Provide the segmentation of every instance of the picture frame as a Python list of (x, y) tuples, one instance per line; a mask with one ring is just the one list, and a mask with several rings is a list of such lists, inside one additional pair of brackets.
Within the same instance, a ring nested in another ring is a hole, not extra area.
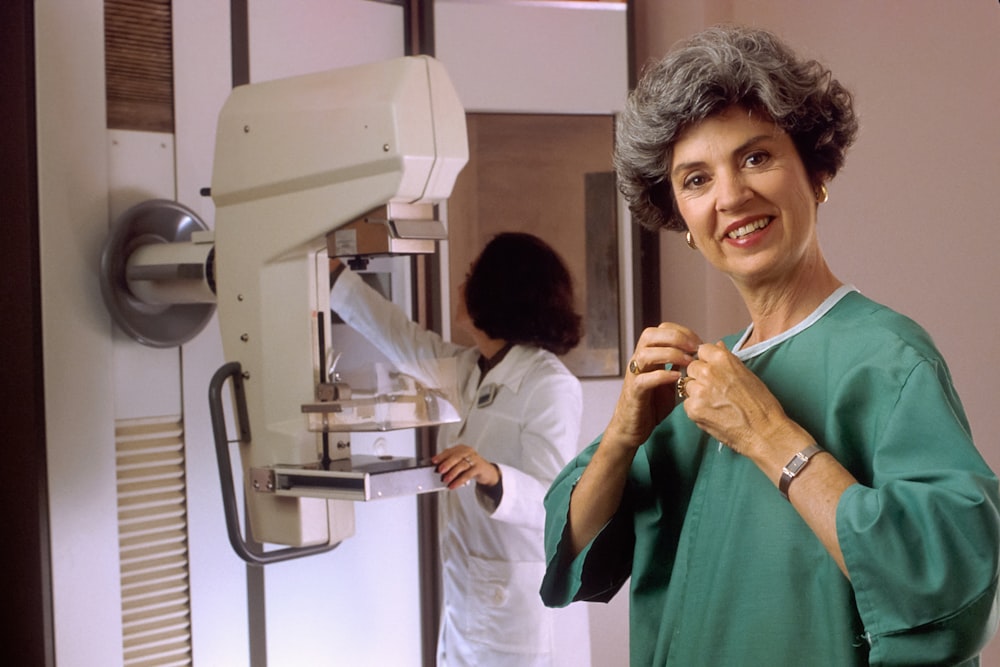
[[(578, 311), (583, 317), (583, 337), (578, 347), (561, 357), (569, 369), (580, 378), (613, 377), (622, 375), (622, 307), (619, 286), (618, 195), (613, 168), (614, 115), (606, 114), (467, 113), (470, 160), (458, 178), (448, 203), (450, 288), (452, 303), (472, 261), (494, 234), (506, 231), (530, 232), (550, 244), (563, 258), (573, 279)], [(457, 343), (471, 344), (452, 322), (452, 334)]]

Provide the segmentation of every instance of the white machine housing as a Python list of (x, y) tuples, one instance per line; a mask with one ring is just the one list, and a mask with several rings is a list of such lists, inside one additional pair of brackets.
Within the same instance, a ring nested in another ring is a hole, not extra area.
[[(219, 113), (211, 194), (215, 204), (214, 269), (218, 311), (225, 361), (241, 364), (251, 439), (239, 448), (246, 485), (254, 468), (315, 463), (323, 434), (309, 431), (302, 406), (315, 402), (317, 387), (329, 367), (320, 345), (321, 332), (330, 332), (328, 234), (382, 205), (414, 219), (416, 227), (436, 217), (436, 204), (446, 199), (469, 156), (464, 109), (442, 65), (431, 57), (418, 56), (236, 87)], [(248, 487), (246, 495), (251, 532), (258, 542), (298, 546), (335, 543), (354, 533), (354, 515), (351, 501), (254, 493)], [(328, 433), (331, 458), (350, 456), (349, 440), (337, 449), (337, 433)]]

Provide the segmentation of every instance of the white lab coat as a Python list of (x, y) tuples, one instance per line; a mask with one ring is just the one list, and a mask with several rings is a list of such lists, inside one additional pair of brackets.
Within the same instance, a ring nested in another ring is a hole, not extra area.
[[(472, 485), (440, 495), (443, 604), (437, 663), (451, 667), (545, 667), (589, 662), (589, 636), (586, 613), (568, 617), (566, 613), (544, 607), (538, 593), (545, 566), (543, 540), (544, 511), (543, 497), (555, 476), (577, 452), (582, 406), (582, 385), (553, 354), (538, 348), (515, 345), (497, 366), (480, 378), (478, 349), (454, 345), (418, 326), (350, 271), (344, 270), (331, 291), (331, 307), (404, 372), (433, 387), (440, 380), (441, 358), (455, 360), (462, 422), (440, 427), (438, 449), (464, 443), (500, 467), (504, 494), (496, 507)], [(560, 656), (552, 649), (560, 642), (556, 635), (557, 613), (560, 632), (571, 634), (570, 644), (584, 649), (579, 656)]]

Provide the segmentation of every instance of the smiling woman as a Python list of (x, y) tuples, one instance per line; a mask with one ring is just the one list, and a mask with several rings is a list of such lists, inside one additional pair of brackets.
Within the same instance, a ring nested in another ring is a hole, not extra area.
[[(731, 278), (747, 302), (769, 297), (769, 292), (795, 288), (791, 283), (804, 283), (817, 293), (813, 300), (804, 302), (795, 310), (812, 309), (840, 284), (825, 263), (815, 234), (819, 186), (812, 182), (823, 176), (810, 177), (789, 134), (777, 127), (772, 121), (741, 106), (732, 106), (683, 132), (674, 145), (672, 162), (669, 172), (677, 209), (696, 245), (714, 267)], [(756, 322), (754, 337), (771, 337), (765, 326), (779, 333), (795, 322), (775, 320), (775, 315), (762, 315)], [(787, 317), (800, 320), (804, 313), (792, 311)]]
[[(632, 94), (618, 127), (615, 163), (619, 181), (636, 220), (649, 227), (688, 231), (691, 245), (735, 284), (752, 319), (750, 327), (713, 344), (683, 324), (665, 322), (642, 331), (612, 417), (604, 433), (558, 475), (547, 496), (545, 601), (552, 606), (609, 598), (630, 579), (632, 664), (762, 664), (775, 665), (832, 664), (979, 665), (978, 655), (996, 628), (990, 621), (1000, 567), (1000, 496), (997, 479), (977, 450), (945, 362), (928, 335), (917, 324), (842, 283), (825, 261), (816, 231), (818, 211), (858, 129), (850, 95), (821, 64), (800, 59), (770, 32), (725, 26), (700, 33), (649, 69)], [(725, 628), (706, 644), (704, 628)]]
[[(749, 115), (767, 119), (790, 136), (811, 177), (819, 181), (832, 179), (843, 165), (847, 149), (853, 143), (858, 127), (850, 92), (836, 80), (820, 62), (801, 59), (765, 31), (715, 43), (708, 40), (692, 40), (683, 51), (652, 65), (619, 125), (616, 165), (622, 188), (637, 222), (651, 228), (684, 229), (684, 222), (674, 207), (671, 179), (666, 172), (673, 161), (670, 155), (679, 136), (687, 129), (734, 105), (741, 105)], [(712, 67), (709, 76), (700, 77), (699, 67)], [(770, 79), (767, 72), (784, 71), (784, 76)]]

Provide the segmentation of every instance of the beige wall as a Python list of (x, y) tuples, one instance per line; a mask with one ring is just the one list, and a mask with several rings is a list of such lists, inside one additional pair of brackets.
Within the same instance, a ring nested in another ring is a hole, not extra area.
[(94, 443), (114, 443), (114, 432), (111, 328), (107, 314), (102, 310), (97, 268), (109, 217), (107, 190), (108, 165), (103, 96), (92, 92), (104, 90), (102, 7), (98, 0), (71, 3), (35, 2), (39, 225), (46, 428), (49, 505), (48, 527), (51, 544), (52, 603), (56, 662), (71, 664), (66, 655), (89, 655), (96, 664), (116, 665), (122, 643), (119, 589), (114, 461), (113, 454), (96, 457)]
[[(637, 41), (641, 54), (660, 56), (672, 43), (707, 25), (725, 20), (773, 29), (801, 51), (828, 63), (837, 78), (854, 91), (861, 118), (861, 133), (841, 175), (830, 186), (830, 201), (820, 209), (821, 238), (826, 255), (837, 275), (870, 296), (916, 319), (930, 332), (948, 360), (980, 449), (995, 470), (1000, 470), (999, 412), (994, 405), (1000, 393), (1000, 346), (992, 338), (1000, 323), (996, 292), (1000, 282), (1000, 267), (994, 258), (1000, 235), (995, 181), (1000, 171), (1000, 125), (995, 121), (1000, 102), (1000, 8), (993, 2), (922, 0), (845, 0), (823, 3), (794, 0), (732, 0), (680, 3), (639, 0)], [(664, 317), (693, 322), (706, 336), (717, 337), (745, 324), (746, 316), (731, 287), (716, 277), (706, 275), (699, 257), (686, 248), (680, 235), (667, 234), (662, 240), (664, 263)], [(992, 642), (983, 664), (1000, 664), (1000, 641)]]

